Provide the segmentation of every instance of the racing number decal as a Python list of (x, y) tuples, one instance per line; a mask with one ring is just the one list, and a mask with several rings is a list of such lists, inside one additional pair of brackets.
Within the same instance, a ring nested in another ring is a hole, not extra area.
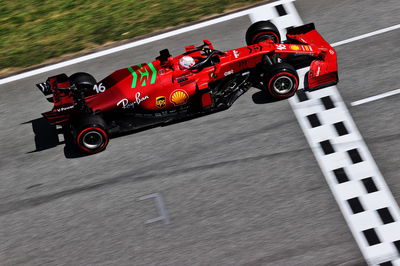
[[(131, 89), (132, 88), (136, 88), (138, 79), (138, 74), (140, 74), (140, 78), (139, 80), (141, 83), (141, 87), (146, 86), (150, 75), (149, 70), (150, 68), (151, 74), (150, 84), (154, 84), (156, 80), (157, 75), (157, 71), (152, 63), (150, 63), (142, 66), (141, 64), (137, 65), (137, 69), (135, 71), (132, 67), (128, 67), (128, 69), (132, 75), (133, 76)], [(148, 68), (145, 67), (148, 66)]]
[(276, 46), (276, 49), (280, 50), (280, 51), (288, 49), (287, 48), (285, 44), (280, 44)]
[(101, 93), (105, 91), (106, 89), (106, 87), (101, 83), (99, 84), (95, 84), (93, 88), (94, 91), (96, 91), (96, 93)]

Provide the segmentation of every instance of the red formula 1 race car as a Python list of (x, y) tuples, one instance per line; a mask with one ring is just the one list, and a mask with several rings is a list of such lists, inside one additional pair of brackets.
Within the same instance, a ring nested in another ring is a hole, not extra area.
[(306, 90), (314, 90), (338, 83), (336, 51), (317, 33), (313, 24), (309, 24), (289, 29), (287, 33), (287, 41), (282, 43), (279, 32), (275, 25), (267, 21), (260, 21), (250, 26), (246, 33), (247, 46), (223, 52), (215, 49), (211, 42), (205, 40), (203, 45), (186, 47), (186, 53), (173, 58), (167, 49), (161, 51), (154, 62), (141, 64), (118, 70), (98, 82), (89, 74), (80, 72), (69, 76), (62, 74), (48, 78), (46, 82), (36, 85), (46, 96), (53, 95), (47, 99), (55, 104), (53, 109), (42, 114), (52, 125), (62, 125), (72, 132), (78, 148), (87, 153), (97, 153), (104, 150), (113, 134), (131, 131), (195, 117), (229, 108), (232, 104), (252, 86), (263, 90), (272, 97), (282, 99), (293, 96), (299, 85), (299, 79), (296, 68), (311, 66), (306, 78), (305, 85)]

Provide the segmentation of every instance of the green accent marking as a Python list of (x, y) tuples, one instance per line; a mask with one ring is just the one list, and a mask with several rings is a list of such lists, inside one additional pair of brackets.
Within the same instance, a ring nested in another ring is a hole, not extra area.
[[(140, 64), (135, 67), (136, 70), (135, 71), (132, 67), (128, 67), (128, 69), (132, 75), (133, 76), (132, 85), (131, 87), (134, 88), (136, 87), (138, 78), (138, 73), (140, 73), (140, 78), (141, 86), (145, 86), (147, 85), (146, 83), (149, 77), (150, 73), (149, 72), (147, 68), (146, 70), (146, 65), (145, 65)], [(148, 64), (148, 65), (152, 73), (151, 72), (151, 77), (150, 84), (154, 84), (156, 80), (157, 75), (157, 71), (152, 63)], [(136, 68), (137, 66), (137, 70)]]
[(144, 71), (143, 72), (139, 70), (141, 69), (136, 70), (141, 74), (140, 81), (142, 82), (142, 86), (146, 86), (146, 82), (149, 76), (149, 74), (148, 70), (144, 67), (143, 66)]
[(132, 75), (133, 77), (131, 88), (135, 88), (136, 87), (137, 79), (137, 73), (131, 68), (133, 67), (128, 67), (128, 69)]
[(156, 80), (157, 75), (157, 71), (152, 63), (150, 63), (148, 64), (152, 72), (152, 76), (150, 84), (154, 84)]

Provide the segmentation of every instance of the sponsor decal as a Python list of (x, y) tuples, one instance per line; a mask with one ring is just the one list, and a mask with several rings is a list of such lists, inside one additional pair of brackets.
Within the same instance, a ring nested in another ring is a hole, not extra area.
[(234, 50), (233, 53), (234, 57), (237, 58), (239, 57), (240, 52), (236, 50)]
[(140, 103), (148, 99), (150, 97), (146, 96), (142, 97), (141, 96), (140, 92), (137, 92), (135, 96), (135, 101), (131, 102), (126, 98), (125, 98), (121, 100), (117, 103), (117, 106), (121, 106), (124, 109), (129, 109), (129, 108), (133, 109), (135, 106), (136, 105), (138, 106)]
[(234, 73), (234, 70), (230, 70), (226, 72), (225, 71), (224, 76), (226, 76), (230, 75)]
[(192, 75), (190, 74), (186, 74), (176, 77), (176, 79), (179, 83), (180, 82), (188, 80), (188, 78)]
[(46, 83), (48, 82), (44, 82), (42, 83), (36, 84), (42, 92), (43, 93), (46, 95), (47, 93), (51, 94), (50, 84)]
[(320, 76), (321, 69), (320, 65), (317, 70), (316, 76)]
[(106, 89), (106, 87), (101, 83), (99, 84), (94, 85), (93, 90), (97, 92), (95, 93), (101, 93), (105, 91)]
[(179, 84), (180, 83), (188, 80), (188, 78), (182, 78), (177, 80)]
[(279, 46), (278, 44), (276, 48), (279, 50), (283, 50), (287, 49), (286, 45), (284, 44), (279, 44)]
[(125, 98), (121, 100), (117, 103), (117, 106), (122, 106), (123, 109), (134, 108), (134, 104), (133, 103), (129, 103), (129, 100)]
[(241, 60), (238, 62), (238, 66), (241, 68), (245, 68), (243, 67), (247, 66), (247, 60)]
[(300, 46), (296, 45), (290, 45), (289, 48), (293, 50), (297, 51), (301, 49)]
[(297, 56), (306, 55), (310, 55), (304, 52), (299, 52), (301, 53), (296, 53), (293, 55)]
[(66, 107), (56, 108), (57, 113), (58, 112), (61, 112), (69, 110), (74, 108), (74, 105)]
[(302, 47), (305, 49), (303, 50), (308, 51), (313, 51), (311, 46), (307, 45)]
[(249, 46), (247, 48), (249, 49), (249, 53), (259, 52), (263, 50), (263, 47), (260, 45), (258, 44), (253, 47)]
[(150, 64), (144, 64), (143, 66), (140, 64), (134, 67), (135, 69), (131, 68), (133, 67), (128, 67), (128, 69), (132, 75), (132, 83), (131, 88), (136, 88), (138, 81), (142, 87), (146, 86), (149, 84), (153, 84), (156, 82), (156, 78), (158, 74), (157, 71), (152, 63), (148, 63)]
[(334, 50), (330, 49), (329, 52), (332, 56), (333, 55), (335, 54)]
[(138, 106), (141, 102), (142, 102), (148, 99), (150, 97), (146, 96), (145, 96), (141, 98), (140, 92), (137, 92), (135, 96), (136, 99), (135, 102)]
[(194, 82), (196, 81), (192, 79), (188, 79), (186, 80), (181, 82), (178, 84), (182, 87)]
[(156, 98), (156, 106), (159, 108), (164, 108), (166, 105), (166, 97), (164, 96), (160, 96)]
[(170, 96), (170, 102), (171, 102), (175, 105), (181, 105), (186, 104), (189, 98), (189, 97), (186, 91), (181, 89), (176, 89), (178, 90), (173, 91)]

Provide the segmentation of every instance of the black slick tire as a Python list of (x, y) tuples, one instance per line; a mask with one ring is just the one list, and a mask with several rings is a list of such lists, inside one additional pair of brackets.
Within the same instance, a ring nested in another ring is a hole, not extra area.
[(85, 115), (76, 120), (73, 126), (75, 141), (78, 148), (81, 151), (88, 154), (93, 154), (98, 153), (106, 149), (109, 141), (109, 137), (108, 133), (106, 129), (106, 124), (102, 117), (98, 115)]
[(75, 85), (79, 90), (88, 90), (93, 89), (94, 85), (98, 84), (97, 83), (95, 78), (91, 75), (87, 73), (83, 72), (80, 72), (72, 74), (69, 78), (70, 82), (70, 83)]
[(298, 89), (299, 83), (299, 78), (295, 68), (291, 65), (286, 63), (278, 63), (268, 68), (262, 78), (263, 85), (265, 90), (268, 94), (274, 98), (279, 99), (285, 99), (290, 97), (294, 95)]
[(247, 31), (246, 34), (246, 41), (247, 45), (257, 44), (258, 43), (262, 41), (269, 40), (269, 39), (273, 41), (275, 43), (280, 43), (281, 39), (279, 31), (276, 26), (272, 23), (268, 21), (258, 21), (250, 26)]

